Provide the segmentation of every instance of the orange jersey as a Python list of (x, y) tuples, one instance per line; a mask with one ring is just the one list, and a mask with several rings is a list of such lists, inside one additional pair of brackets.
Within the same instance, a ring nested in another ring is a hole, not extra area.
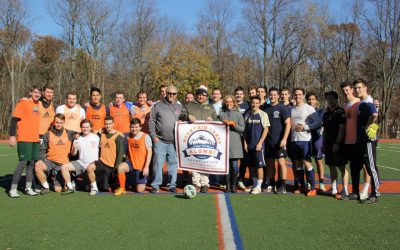
[(352, 103), (351, 107), (348, 103), (344, 105), (344, 108), (346, 116), (346, 129), (345, 138), (344, 140), (345, 144), (355, 144), (357, 140), (357, 127), (358, 111), (358, 107), (360, 103), (361, 102), (357, 99)]
[(107, 138), (106, 134), (103, 133), (101, 136), (100, 143), (100, 147), (101, 153), (100, 160), (105, 164), (113, 168), (116, 160), (117, 153), (116, 142), (116, 138), (120, 133), (117, 132), (109, 138)]
[(64, 127), (69, 130), (71, 130), (77, 132), (81, 132), (80, 124), (81, 120), (80, 113), (80, 107), (78, 104), (77, 107), (75, 111), (73, 112), (70, 111), (66, 105), (64, 108), (65, 122)]
[(114, 129), (122, 133), (129, 133), (130, 129), (130, 113), (128, 109), (125, 104), (122, 104), (121, 107), (117, 107), (113, 105), (110, 106), (110, 114), (114, 119)]
[(64, 164), (69, 162), (69, 160), (68, 156), (71, 149), (71, 142), (68, 137), (68, 135), (65, 129), (64, 128), (62, 135), (60, 136), (55, 135), (52, 131), (49, 131), (49, 138), (47, 155), (46, 157), (47, 159), (60, 164)]
[(128, 149), (130, 160), (132, 164), (134, 169), (138, 170), (142, 170), (145, 166), (147, 151), (145, 140), (146, 134), (142, 132), (142, 136), (138, 139), (136, 140), (131, 134), (128, 138)]
[(138, 107), (136, 104), (134, 107), (135, 111), (133, 117), (134, 118), (139, 118), (142, 124), (142, 131), (146, 133), (149, 133), (149, 122), (151, 107), (146, 104), (141, 107)]
[(40, 121), (39, 108), (39, 103), (36, 103), (32, 100), (22, 100), (17, 103), (15, 109), (13, 113), (13, 117), (20, 119), (17, 123), (17, 130), (16, 137), (18, 142), (39, 142), (39, 125)]
[(42, 101), (39, 101), (39, 113), (40, 117), (39, 134), (41, 135), (45, 134), (48, 130), (50, 126), (54, 119), (55, 113), (54, 107), (52, 103), (46, 108), (43, 107), (43, 105)]
[(90, 104), (87, 108), (86, 111), (86, 119), (91, 121), (92, 122), (92, 126), (94, 131), (99, 131), (103, 128), (104, 124), (104, 120), (106, 116), (106, 109), (104, 104), (101, 104), (100, 110), (99, 108), (98, 110), (94, 109)]

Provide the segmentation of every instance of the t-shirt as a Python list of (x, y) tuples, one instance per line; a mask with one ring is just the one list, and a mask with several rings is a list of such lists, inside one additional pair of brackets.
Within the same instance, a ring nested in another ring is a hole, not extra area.
[[(294, 106), (290, 108), (291, 124), (291, 141), (311, 141), (311, 130), (319, 127), (323, 124), (321, 120), (313, 107), (309, 105), (304, 103), (305, 104)], [(297, 124), (304, 124), (304, 130), (299, 132), (294, 129)]]
[(346, 127), (345, 140), (345, 144), (355, 144), (357, 140), (357, 127), (358, 107), (361, 101), (357, 98), (350, 102), (345, 104), (344, 107), (345, 112), (346, 116)]
[(98, 135), (91, 133), (85, 136), (81, 136), (73, 142), (78, 144), (79, 146), (79, 159), (77, 160), (85, 169), (91, 163), (98, 160), (99, 156), (99, 143), (100, 139)]
[(372, 102), (367, 102), (366, 100), (362, 100), (359, 105), (358, 107), (358, 111), (357, 132), (357, 142), (365, 142), (370, 141), (366, 133), (366, 126), (371, 115), (378, 113), (375, 107)]
[(17, 123), (17, 129), (16, 138), (18, 142), (39, 142), (39, 125), (40, 121), (39, 110), (39, 103), (32, 100), (22, 100), (17, 103), (15, 109), (13, 113), (13, 117), (20, 119)]
[[(245, 139), (247, 144), (248, 150), (255, 150), (256, 146), (258, 143), (265, 128), (269, 127), (270, 125), (269, 119), (267, 114), (263, 111), (259, 110), (253, 113), (251, 109), (250, 112), (249, 110), (245, 115)], [(262, 148), (263, 150), (264, 148), (264, 143)]]
[(240, 105), (239, 103), (239, 108), (240, 108), (239, 110), (241, 114), (242, 112), (243, 116), (250, 108), (250, 104), (246, 101), (242, 102)]
[(218, 116), (222, 108), (222, 101), (218, 101), (220, 102), (213, 103), (214, 108), (217, 114)]
[(279, 103), (277, 105), (271, 106), (273, 105), (269, 105), (264, 110), (268, 115), (270, 125), (267, 142), (270, 145), (274, 145), (279, 144), (279, 143), (283, 137), (285, 129), (285, 121), (290, 117), (288, 108), (286, 108), (283, 104)]
[(323, 120), (324, 134), (325, 132), (324, 144), (327, 147), (331, 147), (336, 142), (338, 134), (340, 129), (340, 125), (344, 125), (346, 122), (346, 115), (344, 109), (340, 107), (335, 108), (337, 109), (332, 110), (328, 110), (324, 113)]

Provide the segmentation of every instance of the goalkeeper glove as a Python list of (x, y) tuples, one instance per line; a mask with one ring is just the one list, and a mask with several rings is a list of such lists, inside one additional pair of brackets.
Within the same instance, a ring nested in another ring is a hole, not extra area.
[(229, 126), (236, 126), (236, 123), (233, 121), (227, 120), (223, 120), (224, 123)]
[(366, 130), (366, 133), (369, 139), (374, 140), (376, 140), (377, 136), (377, 132), (379, 128), (379, 125), (375, 123), (371, 124)]

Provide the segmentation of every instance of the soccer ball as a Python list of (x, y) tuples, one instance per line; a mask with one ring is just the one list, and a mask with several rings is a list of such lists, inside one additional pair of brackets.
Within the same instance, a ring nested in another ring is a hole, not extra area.
[(192, 185), (186, 185), (183, 190), (183, 194), (186, 198), (191, 199), (195, 197), (196, 195), (196, 188)]

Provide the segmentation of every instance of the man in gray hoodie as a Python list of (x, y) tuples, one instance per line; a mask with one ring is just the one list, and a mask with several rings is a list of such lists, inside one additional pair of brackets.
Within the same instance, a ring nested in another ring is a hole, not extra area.
[(169, 184), (169, 188), (170, 192), (176, 192), (177, 168), (177, 156), (174, 144), (174, 134), (175, 122), (178, 121), (182, 108), (181, 104), (177, 103), (177, 95), (178, 91), (175, 86), (169, 86), (167, 89), (167, 96), (152, 106), (150, 114), (149, 127), (150, 135), (154, 143), (153, 150), (154, 148), (153, 169), (153, 181), (151, 184), (152, 188), (151, 193), (157, 193), (162, 183), (163, 174), (162, 170), (164, 162), (167, 161)]

